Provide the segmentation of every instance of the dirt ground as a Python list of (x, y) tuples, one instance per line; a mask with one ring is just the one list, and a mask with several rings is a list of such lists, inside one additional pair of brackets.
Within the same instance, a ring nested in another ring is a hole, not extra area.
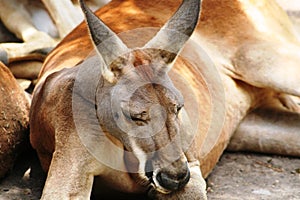
[(208, 178), (207, 182), (208, 186), (208, 196), (210, 200), (279, 200), (300, 200), (300, 158), (293, 158), (274, 156), (254, 154), (234, 153), (225, 153), (212, 173)]
[[(293, 158), (274, 156), (245, 153), (230, 153), (226, 152), (222, 157), (220, 161), (212, 173), (207, 179), (208, 187), (208, 200), (267, 200), (300, 200), (300, 158)], [(26, 152), (17, 162), (15, 168), (11, 171), (10, 175), (0, 182), (0, 200), (38, 200), (40, 197), (45, 178), (45, 175), (42, 171), (36, 156), (33, 152)]]

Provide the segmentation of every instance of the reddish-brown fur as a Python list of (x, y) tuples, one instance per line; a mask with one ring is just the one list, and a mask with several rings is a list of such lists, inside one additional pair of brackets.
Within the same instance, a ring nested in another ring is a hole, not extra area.
[[(246, 67), (250, 66), (261, 67), (250, 62), (243, 65), (235, 65), (236, 61), (244, 61), (242, 56), (237, 56), (241, 49), (247, 52), (253, 44), (266, 44), (277, 47), (277, 40), (270, 38), (270, 34), (278, 33), (277, 37), (282, 39), (286, 44), (290, 45), (289, 41), (296, 41), (287, 21), (287, 25), (277, 24), (273, 26), (269, 24), (270, 32), (263, 33), (257, 26), (258, 22), (252, 19), (250, 14), (246, 12), (245, 6), (258, 8), (259, 12), (264, 13), (265, 20), (273, 20), (269, 13), (278, 11), (284, 20), (286, 16), (273, 2), (261, 1), (266, 7), (255, 5), (256, 1), (203, 0), (201, 17), (196, 31), (192, 37), (206, 51), (213, 61), (219, 73), (224, 88), (221, 89), (214, 85), (212, 91), (208, 87), (210, 77), (205, 76), (205, 68), (201, 60), (195, 68), (186, 59), (179, 57), (169, 74), (175, 85), (181, 92), (187, 102), (186, 109), (194, 119), (200, 115), (199, 128), (193, 144), (187, 154), (188, 160), (200, 160), (202, 176), (207, 176), (212, 170), (238, 126), (247, 115), (253, 109), (273, 103), (280, 109), (286, 109), (278, 99), (278, 93), (283, 91), (282, 86), (277, 84), (276, 78), (264, 79), (258, 79), (269, 72), (276, 66), (277, 62), (269, 64), (269, 60), (263, 60), (262, 65), (266, 64), (270, 71), (260, 72), (253, 68), (243, 71), (241, 67)], [(32, 121), (31, 140), (33, 147), (37, 149), (44, 169), (48, 169), (51, 159), (51, 155), (56, 147), (66, 143), (76, 150), (80, 148), (76, 134), (67, 132), (68, 129), (74, 129), (73, 121), (68, 123), (68, 118), (72, 119), (72, 110), (70, 106), (71, 91), (77, 68), (71, 68), (85, 59), (93, 49), (85, 24), (80, 24), (71, 34), (67, 36), (47, 58), (40, 74), (40, 81), (35, 91), (35, 97), (32, 107), (32, 115), (36, 119)], [(120, 33), (137, 28), (146, 27), (160, 27), (168, 20), (179, 5), (181, 1), (162, 0), (145, 1), (141, 0), (115, 0), (95, 13), (114, 31)], [(211, 114), (218, 111), (213, 110), (215, 101), (224, 103), (226, 110), (224, 121), (214, 121)], [(143, 190), (136, 185), (129, 176), (123, 174), (128, 184), (128, 188), (124, 187), (120, 189), (127, 192), (142, 192)], [(141, 37), (134, 37), (137, 46), (143, 46), (155, 33), (147, 32)], [(209, 141), (203, 139), (208, 136), (209, 128), (221, 125), (221, 132)], [(215, 99), (214, 93), (220, 93), (223, 89), (225, 93), (225, 98)], [(121, 35), (121, 39), (127, 44), (132, 44), (132, 39)], [(137, 54), (136, 60), (139, 64), (147, 61)], [(56, 153), (66, 157), (72, 149), (65, 148), (66, 156), (61, 152)], [(56, 129), (62, 129), (64, 134), (54, 135)], [(184, 51), (193, 51), (188, 44)], [(266, 55), (275, 58), (279, 57), (271, 53)], [(190, 96), (193, 91), (196, 96)], [(36, 113), (40, 107), (46, 110), (40, 110)], [(192, 112), (198, 109), (198, 113)], [(293, 59), (298, 60), (294, 55)], [(266, 84), (265, 80), (270, 80)], [(116, 141), (118, 145), (123, 146)], [(284, 56), (280, 57), (284, 60)]]
[(26, 97), (25, 93), (19, 85), (7, 67), (0, 62), (0, 178), (2, 178), (12, 167), (17, 156), (19, 155), (26, 145), (29, 129), (29, 97)]

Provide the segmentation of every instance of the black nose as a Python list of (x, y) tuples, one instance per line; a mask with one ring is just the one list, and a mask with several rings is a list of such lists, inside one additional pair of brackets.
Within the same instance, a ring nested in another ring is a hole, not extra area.
[(169, 173), (165, 171), (162, 171), (157, 174), (156, 179), (159, 182), (160, 186), (168, 190), (173, 191), (178, 190), (184, 187), (188, 182), (190, 178), (190, 173), (188, 167), (185, 172), (183, 172), (176, 174)]

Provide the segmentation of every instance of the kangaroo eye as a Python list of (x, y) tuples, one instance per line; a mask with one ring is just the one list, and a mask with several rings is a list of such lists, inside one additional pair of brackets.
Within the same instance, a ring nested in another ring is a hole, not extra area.
[(149, 120), (149, 117), (147, 112), (145, 111), (142, 112), (137, 114), (133, 114), (131, 115), (131, 119), (136, 122), (136, 124), (140, 126), (143, 125), (147, 124)]

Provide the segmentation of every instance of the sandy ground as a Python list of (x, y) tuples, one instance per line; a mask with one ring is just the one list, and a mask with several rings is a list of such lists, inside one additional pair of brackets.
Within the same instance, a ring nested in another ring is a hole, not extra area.
[(207, 181), (208, 185), (208, 196), (210, 200), (272, 200), (300, 200), (300, 159), (284, 157), (264, 155), (254, 154), (230, 153), (225, 153)]
[(0, 181), (0, 200), (36, 200), (40, 199), (41, 193), (44, 183), (46, 175), (42, 170), (40, 165), (36, 154), (32, 151), (24, 152), (17, 161), (15, 166), (7, 177)]
[[(220, 161), (212, 173), (207, 179), (208, 187), (208, 196), (209, 200), (271, 200), (300, 200), (300, 159), (283, 157), (244, 153), (230, 153), (226, 152), (222, 157)], [(40, 167), (37, 159), (34, 153), (30, 152), (26, 152), (18, 161), (15, 168), (11, 171), (10, 175), (0, 182), (0, 200), (36, 200), (40, 198), (42, 188), (45, 180), (45, 176)]]

